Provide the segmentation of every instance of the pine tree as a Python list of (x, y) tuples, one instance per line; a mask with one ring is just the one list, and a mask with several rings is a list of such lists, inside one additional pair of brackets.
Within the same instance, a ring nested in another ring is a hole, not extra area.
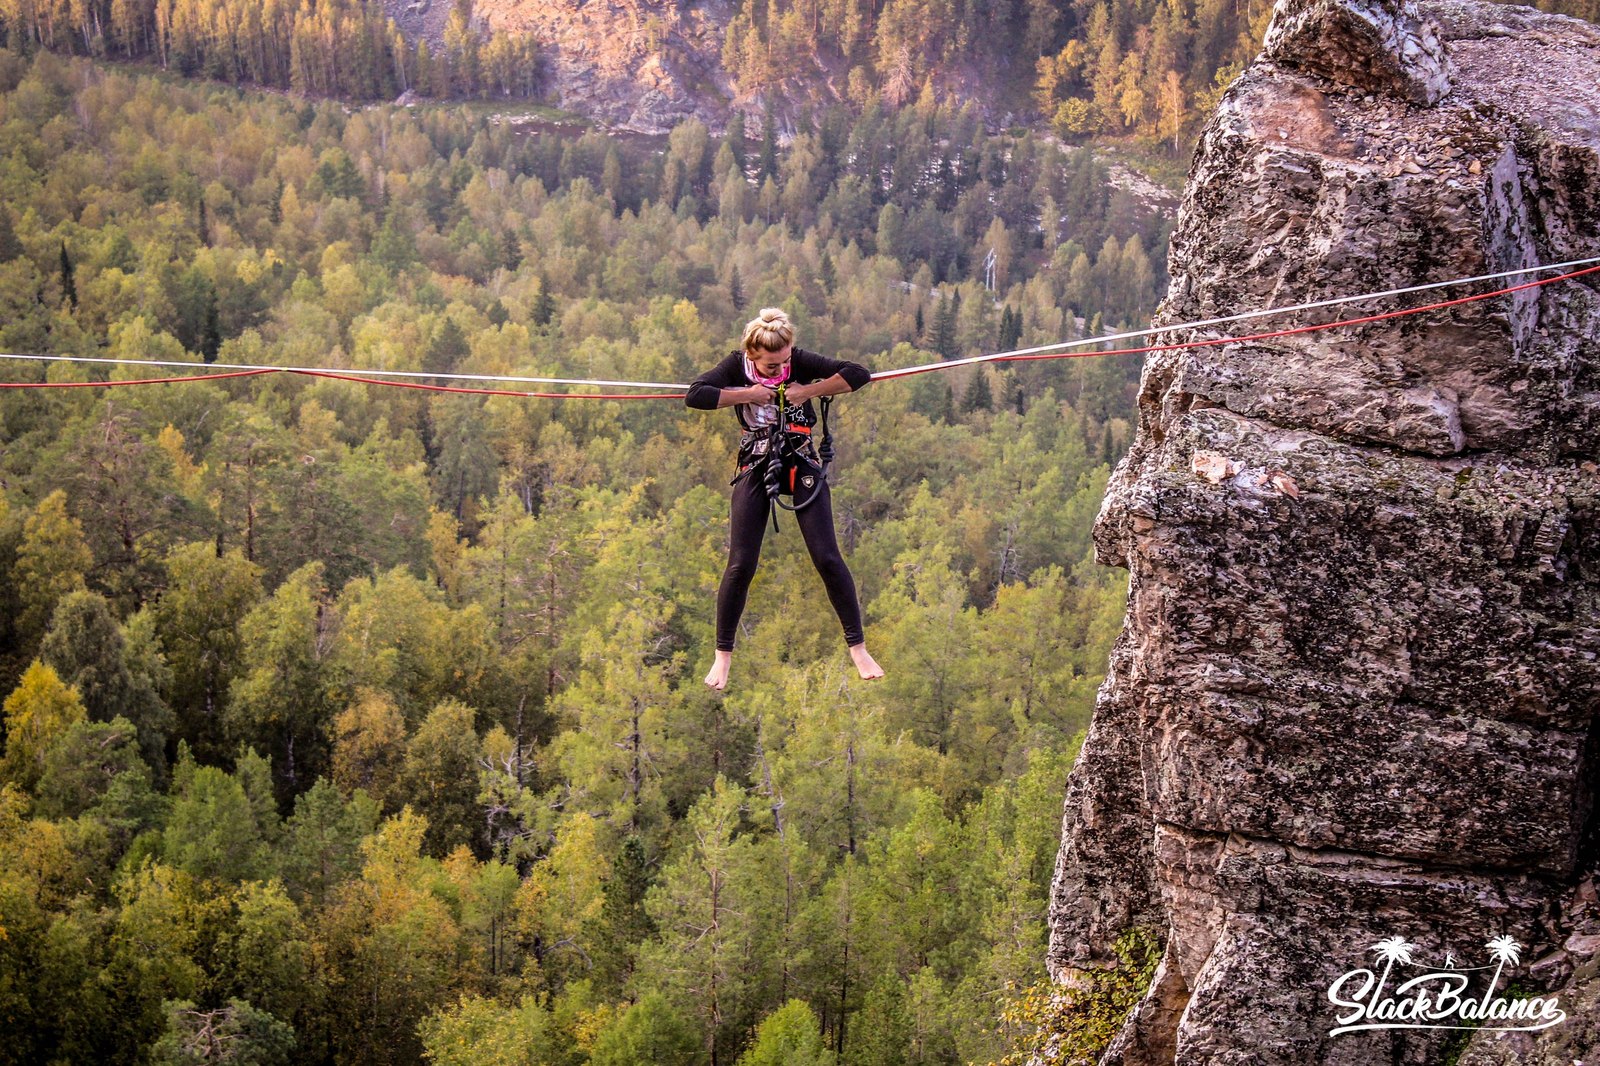
[(231, 998), (221, 1007), (198, 1009), (196, 1003), (188, 999), (166, 1000), (161, 1004), (166, 1013), (166, 1028), (151, 1049), (151, 1061), (161, 1063), (193, 1063), (209, 1061), (215, 1053), (221, 1061), (246, 1062), (263, 1066), (287, 1066), (295, 1060), (296, 1033), (293, 1028), (272, 1014), (258, 1009), (245, 1000)]
[(445, 699), (432, 710), (409, 739), (398, 785), (402, 800), (427, 818), (428, 826), (424, 841), (428, 853), (444, 855), (457, 845), (472, 843), (478, 821), (475, 801), (478, 791), (477, 757), (481, 745), (474, 729), (474, 710), (457, 700)]
[(358, 790), (347, 800), (334, 785), (324, 778), (319, 778), (311, 787), (296, 798), (293, 813), (285, 823), (279, 854), (284, 882), (296, 896), (320, 907), (340, 883), (350, 878), (361, 867), (361, 841), (376, 828), (379, 818), (378, 804), (365, 792)]
[(645, 1062), (657, 1066), (692, 1066), (701, 1061), (698, 1044), (690, 1025), (658, 991), (648, 993), (596, 1036), (589, 1060), (590, 1066), (636, 1066)]
[(741, 111), (735, 110), (728, 124), (725, 137), (725, 142), (730, 149), (736, 163), (742, 173), (746, 165), (745, 150), (746, 129), (744, 116)]
[(220, 315), (216, 290), (214, 286), (208, 288), (203, 310), (199, 343), (199, 350), (205, 363), (210, 364), (216, 362), (222, 342)]
[(227, 740), (267, 752), (277, 766), (282, 796), (287, 800), (322, 772), (327, 760), (326, 727), (334, 712), (323, 670), (330, 619), (326, 610), (323, 563), (312, 561), (294, 572), (264, 601), (253, 608), (240, 622), (240, 676), (232, 682), (223, 722)]
[(655, 927), (643, 904), (652, 881), (643, 844), (638, 834), (630, 834), (623, 841), (614, 859), (611, 875), (604, 885), (604, 897), (596, 940), (594, 976), (601, 995), (621, 996), (635, 970), (638, 951), (655, 934)]
[(119, 846), (126, 846), (134, 835), (153, 824), (164, 805), (151, 786), (151, 771), (140, 756), (137, 730), (127, 719), (118, 716), (107, 722), (76, 721), (52, 741), (45, 754), (37, 789), (36, 816), (57, 821), (87, 815), (109, 831)]
[(992, 410), (993, 406), (992, 392), (983, 364), (978, 364), (964, 394), (961, 406), (962, 412), (971, 412), (979, 410)]
[(552, 320), (556, 307), (556, 303), (550, 292), (550, 287), (547, 275), (541, 275), (539, 281), (539, 287), (530, 311), (530, 317), (535, 325), (541, 327), (548, 325)]
[(958, 327), (961, 299), (959, 290), (951, 297), (942, 299), (935, 321), (933, 340), (933, 347), (944, 359), (955, 359), (959, 353), (958, 334)]
[(665, 988), (677, 1001), (692, 1005), (706, 1038), (706, 1048), (717, 1049), (726, 1035), (723, 1031), (751, 976), (740, 948), (748, 940), (750, 915), (740, 904), (740, 889), (734, 874), (750, 841), (736, 836), (747, 797), (743, 789), (718, 775), (712, 790), (704, 793), (686, 817), (691, 842), (663, 871), (662, 879), (648, 894), (647, 909), (660, 928), (660, 936), (647, 947), (649, 972), (655, 987)]
[(778, 173), (776, 119), (769, 99), (763, 116), (763, 137), (761, 149), (759, 177), (777, 179)]
[(392, 210), (386, 214), (382, 227), (372, 243), (372, 256), (392, 274), (399, 274), (417, 262), (417, 251), (414, 237), (410, 228), (400, 216), (399, 212)]
[(119, 714), (126, 714), (134, 696), (134, 681), (123, 659), (124, 639), (105, 599), (97, 593), (80, 588), (63, 596), (54, 610), (49, 629), (40, 647), (40, 655), (44, 662), (56, 669), (63, 681), (77, 688), (91, 720), (107, 722)]
[(1012, 351), (1020, 344), (1023, 326), (1022, 321), (1022, 315), (1020, 309), (1013, 310), (1008, 303), (1002, 311), (999, 327), (998, 349), (1002, 351)]
[(737, 314), (744, 305), (745, 299), (741, 274), (736, 263), (731, 270), (728, 284), (731, 303)]
[(60, 283), (63, 296), (75, 311), (78, 304), (78, 299), (75, 284), (75, 268), (63, 239), (60, 245)]
[(435, 373), (449, 373), (470, 353), (470, 344), (465, 333), (453, 318), (446, 316), (430, 342), (423, 360), (423, 369)]
[(16, 235), (9, 209), (0, 208), (0, 263), (10, 262), (22, 256), (25, 250)]

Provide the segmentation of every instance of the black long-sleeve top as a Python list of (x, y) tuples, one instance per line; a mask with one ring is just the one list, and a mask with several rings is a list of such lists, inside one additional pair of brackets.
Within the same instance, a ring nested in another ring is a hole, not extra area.
[[(860, 364), (828, 357), (796, 346), (791, 354), (788, 384), (807, 384), (823, 380), (838, 374), (850, 385), (852, 392), (860, 390), (871, 381), (871, 372)], [(685, 399), (687, 407), (705, 410), (716, 410), (722, 388), (746, 388), (755, 384), (744, 372), (744, 352), (736, 350), (691, 383)], [(783, 413), (785, 422), (809, 427), (817, 424), (817, 416), (811, 400), (798, 405), (788, 405)], [(744, 415), (747, 404), (739, 404), (734, 409), (741, 426), (746, 429), (754, 428)]]

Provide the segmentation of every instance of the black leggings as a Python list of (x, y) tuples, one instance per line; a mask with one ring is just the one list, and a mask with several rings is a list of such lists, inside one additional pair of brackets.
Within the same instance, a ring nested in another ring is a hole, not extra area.
[[(737, 625), (746, 604), (748, 590), (757, 566), (769, 511), (768, 495), (758, 471), (753, 470), (734, 486), (731, 508), (729, 559), (718, 590), (716, 605), (716, 649), (723, 651), (733, 650)], [(823, 581), (829, 598), (843, 628), (846, 644), (851, 647), (865, 642), (855, 585), (837, 544), (832, 515), (830, 489), (824, 481), (815, 499), (794, 514), (811, 558)]]

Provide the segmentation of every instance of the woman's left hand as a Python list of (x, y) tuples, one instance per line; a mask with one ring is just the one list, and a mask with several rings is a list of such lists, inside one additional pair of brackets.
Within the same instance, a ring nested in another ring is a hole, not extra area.
[(794, 385), (786, 388), (784, 393), (786, 403), (796, 405), (802, 403), (811, 398), (811, 393), (807, 391), (807, 386), (803, 385)]

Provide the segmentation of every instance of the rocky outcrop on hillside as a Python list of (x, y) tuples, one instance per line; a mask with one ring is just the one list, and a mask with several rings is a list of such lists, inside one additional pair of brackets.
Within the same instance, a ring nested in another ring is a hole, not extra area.
[[(473, 23), (486, 30), (531, 35), (540, 43), (549, 87), (562, 108), (583, 113), (615, 129), (646, 134), (666, 133), (678, 122), (693, 115), (716, 130), (724, 126), (733, 86), (720, 61), (727, 25), (737, 10), (735, 0), (474, 0)], [(449, 0), (388, 0), (392, 16), (407, 35), (440, 39), (451, 6)]]
[[(1538, 1063), (1600, 1061), (1600, 906), (1596, 902), (1600, 746), (1600, 274), (1485, 301), (1337, 330), (1154, 354), (1143, 371), (1138, 440), (1114, 476), (1095, 533), (1100, 561), (1130, 569), (1130, 606), (1081, 758), (1070, 776), (1051, 912), (1051, 972), (1067, 983), (1112, 960), (1115, 937), (1130, 926), (1154, 930), (1166, 947), (1153, 985), (1101, 1060), (1119, 1064)], [(1158, 325), (1600, 255), (1600, 29), (1570, 19), (1468, 0), (1282, 0), (1262, 54), (1226, 94), (1198, 149), (1171, 250), (1172, 283)], [(1535, 1035), (1401, 1028), (1336, 1035), (1330, 982), (1373, 961), (1377, 941), (1403, 936), (1413, 961), (1393, 973), (1486, 962), (1485, 941), (1503, 935), (1522, 946), (1502, 985), (1556, 992), (1569, 1020)], [(1333, 321), (1466, 294), (1455, 291), (1318, 310), (1249, 324), (1262, 330)], [(1224, 335), (1218, 330), (1168, 330), (1163, 343)]]

